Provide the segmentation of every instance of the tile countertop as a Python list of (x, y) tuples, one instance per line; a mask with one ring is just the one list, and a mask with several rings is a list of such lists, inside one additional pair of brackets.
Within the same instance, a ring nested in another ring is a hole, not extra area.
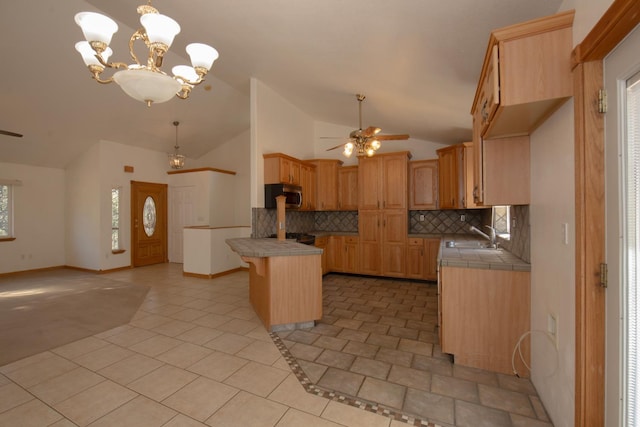
[(441, 243), (438, 258), (439, 265), (444, 266), (469, 268), (522, 271), (530, 271), (531, 265), (504, 249), (457, 247), (447, 247), (445, 242), (454, 241), (458, 244), (464, 244), (471, 245), (476, 242), (481, 243), (487, 243), (486, 239), (479, 238), (474, 235), (456, 234), (434, 235), (436, 234), (412, 234), (408, 237), (437, 238), (441, 238)]
[(275, 238), (261, 238), (257, 239), (251, 238), (234, 238), (225, 240), (232, 250), (242, 256), (262, 258), (265, 257), (288, 256), (317, 255), (322, 254), (323, 250), (310, 245), (298, 243), (294, 240), (286, 240), (280, 241)]

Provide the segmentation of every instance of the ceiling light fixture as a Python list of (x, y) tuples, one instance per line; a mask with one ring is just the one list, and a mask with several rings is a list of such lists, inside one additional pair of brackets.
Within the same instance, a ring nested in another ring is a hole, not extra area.
[[(135, 63), (130, 65), (120, 62), (107, 62), (113, 52), (109, 46), (112, 36), (118, 29), (116, 22), (104, 15), (93, 12), (82, 12), (75, 15), (75, 22), (81, 27), (86, 40), (75, 44), (75, 48), (81, 55), (92, 76), (98, 83), (107, 84), (114, 81), (130, 96), (147, 104), (166, 102), (175, 95), (182, 99), (187, 99), (193, 87), (201, 83), (219, 55), (213, 47), (200, 43), (192, 43), (186, 46), (186, 50), (190, 57), (192, 66), (180, 65), (172, 68), (173, 78), (160, 69), (164, 56), (170, 47), (174, 38), (180, 31), (180, 26), (175, 20), (158, 12), (151, 4), (151, 0), (147, 4), (138, 6), (137, 11), (140, 15), (140, 21), (143, 27), (136, 31), (129, 40), (129, 52)], [(134, 52), (134, 43), (142, 39), (149, 51), (146, 64), (141, 64)], [(106, 68), (121, 69), (107, 79), (101, 79), (100, 75)]]
[(178, 141), (178, 131), (179, 121), (174, 121), (173, 124), (175, 127), (175, 140), (174, 153), (169, 155), (169, 164), (172, 169), (182, 169), (184, 166), (185, 156), (178, 153), (179, 148)]

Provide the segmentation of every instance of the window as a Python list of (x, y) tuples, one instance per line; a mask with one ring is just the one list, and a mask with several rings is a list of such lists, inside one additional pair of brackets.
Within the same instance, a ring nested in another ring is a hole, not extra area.
[(13, 207), (15, 186), (20, 185), (20, 181), (0, 180), (0, 240), (14, 240), (14, 216)]
[(118, 252), (122, 250), (121, 246), (120, 225), (120, 209), (121, 187), (116, 187), (111, 189), (111, 225), (112, 229), (111, 236), (111, 248), (113, 252)]
[(495, 230), (498, 236), (508, 240), (510, 237), (510, 206), (492, 206), (492, 226)]

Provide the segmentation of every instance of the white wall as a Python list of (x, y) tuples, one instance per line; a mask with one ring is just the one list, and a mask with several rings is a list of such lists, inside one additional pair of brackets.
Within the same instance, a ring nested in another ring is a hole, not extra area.
[(64, 170), (0, 162), (0, 179), (21, 180), (23, 185), (15, 186), (13, 195), (14, 229), (16, 240), (12, 241), (0, 242), (0, 273), (29, 270), (65, 265), (65, 179)]
[(251, 112), (251, 170), (253, 174), (251, 186), (251, 207), (264, 207), (264, 167), (263, 154), (281, 152), (300, 159), (313, 158), (314, 154), (314, 120), (306, 114), (259, 80), (252, 78), (250, 86), (251, 90), (250, 108)]
[(233, 181), (233, 187), (235, 196), (233, 202), (233, 210), (234, 220), (232, 224), (225, 225), (251, 225), (251, 205), (250, 192), (251, 186), (250, 135), (250, 131), (248, 130), (219, 146), (197, 159), (199, 163), (202, 167), (212, 167), (236, 172)]
[[(530, 208), (532, 273), (531, 278), (531, 329), (547, 331), (547, 315), (552, 312), (558, 316), (558, 346), (557, 355), (543, 334), (536, 333), (532, 343), (532, 380), (555, 426), (574, 426), (575, 390), (575, 282), (574, 277), (575, 267), (574, 150), (574, 119), (573, 100), (572, 98), (531, 135), (531, 204)], [(573, 33), (575, 45), (579, 44), (611, 4), (612, 0), (567, 0), (561, 5), (561, 10), (575, 9)], [(569, 245), (562, 243), (562, 223), (569, 224)]]

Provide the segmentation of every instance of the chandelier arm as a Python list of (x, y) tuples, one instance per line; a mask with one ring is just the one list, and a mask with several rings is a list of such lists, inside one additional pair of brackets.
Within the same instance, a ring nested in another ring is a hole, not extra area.
[(176, 93), (176, 96), (181, 99), (186, 99), (189, 97), (191, 90), (191, 89), (189, 86), (183, 85), (181, 91)]
[(146, 46), (149, 47), (148, 38), (144, 29), (138, 29), (131, 37), (129, 43), (129, 51), (130, 55), (137, 65), (141, 65), (141, 64), (134, 51), (134, 44), (136, 40), (143, 40)]
[(100, 63), (102, 65), (105, 67), (117, 69), (122, 68), (127, 69), (128, 65), (124, 63), (120, 62), (113, 62), (109, 63), (105, 62), (101, 55), (100, 54), (96, 54), (95, 56), (96, 58)]
[(92, 77), (99, 83), (102, 84), (108, 84), (113, 82), (113, 77), (111, 77), (105, 80), (103, 80), (99, 77), (99, 73), (94, 73)]
[(204, 81), (204, 78), (201, 76), (199, 76), (198, 80), (194, 81), (189, 80), (189, 79), (179, 75), (174, 75), (174, 78), (180, 81), (185, 82), (183, 85), (184, 88), (185, 84), (192, 86), (198, 85)]

